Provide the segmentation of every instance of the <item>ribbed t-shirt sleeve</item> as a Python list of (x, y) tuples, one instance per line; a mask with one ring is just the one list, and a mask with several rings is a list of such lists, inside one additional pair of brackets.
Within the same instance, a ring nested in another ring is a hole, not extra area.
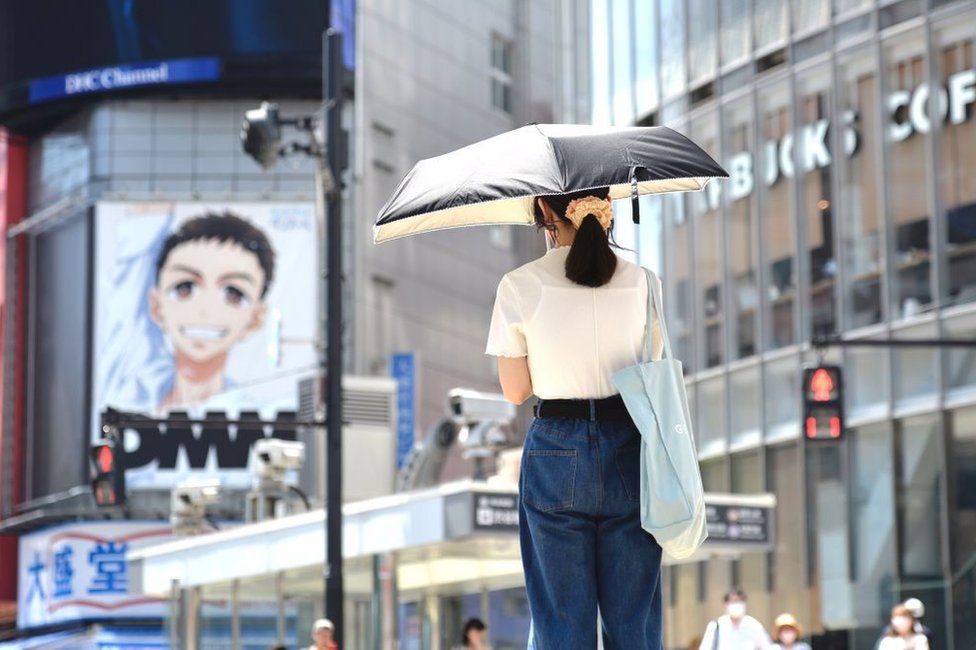
[(498, 285), (490, 323), (485, 354), (498, 356), (513, 357), (527, 356), (527, 350), (522, 312), (516, 287), (510, 278), (505, 274)]

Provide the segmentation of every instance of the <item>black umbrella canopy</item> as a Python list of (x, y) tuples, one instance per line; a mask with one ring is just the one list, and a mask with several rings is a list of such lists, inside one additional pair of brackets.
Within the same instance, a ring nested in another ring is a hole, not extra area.
[(611, 199), (668, 192), (702, 190), (711, 178), (729, 177), (727, 172), (695, 143), (670, 127), (605, 127), (564, 124), (530, 124), (436, 157), (420, 161), (407, 173), (380, 212), (373, 226), (374, 244), (414, 234), (464, 226), (499, 224), (532, 224), (534, 220), (533, 197), (609, 186)]

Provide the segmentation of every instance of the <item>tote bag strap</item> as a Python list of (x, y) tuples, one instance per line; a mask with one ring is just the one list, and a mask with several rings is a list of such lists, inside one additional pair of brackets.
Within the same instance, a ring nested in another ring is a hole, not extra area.
[(641, 267), (646, 274), (648, 289), (647, 316), (645, 326), (642, 359), (650, 362), (651, 356), (653, 316), (656, 312), (659, 321), (664, 344), (665, 358), (673, 359), (671, 347), (662, 305), (662, 301), (655, 277), (651, 271), (645, 267)]

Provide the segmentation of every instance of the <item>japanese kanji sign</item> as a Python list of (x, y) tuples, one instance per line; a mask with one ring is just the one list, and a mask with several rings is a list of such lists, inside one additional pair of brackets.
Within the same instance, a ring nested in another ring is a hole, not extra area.
[(25, 628), (80, 619), (164, 616), (165, 611), (164, 601), (130, 593), (126, 553), (131, 550), (164, 541), (173, 537), (168, 522), (90, 522), (53, 527), (21, 536), (19, 543), (18, 627)]

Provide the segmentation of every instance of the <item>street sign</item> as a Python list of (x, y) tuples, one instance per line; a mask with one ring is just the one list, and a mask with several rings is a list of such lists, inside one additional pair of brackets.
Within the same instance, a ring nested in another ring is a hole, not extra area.
[(404, 461), (414, 444), (414, 440), (416, 392), (416, 369), (415, 356), (413, 352), (392, 353), (390, 364), (390, 375), (397, 380), (397, 448), (396, 465), (399, 470), (402, 466)]
[(769, 544), (771, 540), (770, 520), (771, 508), (758, 506), (719, 504), (706, 504), (706, 519), (708, 531), (707, 543), (729, 542), (764, 545)]
[(809, 440), (837, 440), (841, 438), (844, 430), (843, 399), (843, 380), (841, 367), (832, 365), (819, 365), (803, 369), (803, 435)]

